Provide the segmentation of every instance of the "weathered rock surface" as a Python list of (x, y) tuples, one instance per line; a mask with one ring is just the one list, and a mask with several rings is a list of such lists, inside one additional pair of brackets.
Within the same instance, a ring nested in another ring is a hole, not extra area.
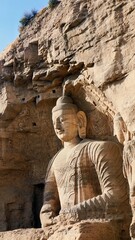
[(5, 232), (1, 232), (0, 235), (0, 240), (48, 240), (77, 240), (87, 240), (85, 239), (92, 240), (90, 239), (99, 240), (119, 240), (119, 230), (116, 226), (114, 222), (113, 223), (109, 222), (95, 222), (86, 221), (72, 225), (52, 227), (52, 231), (49, 231), (49, 235), (41, 229), (22, 229), (11, 231)]
[(62, 93), (63, 89), (67, 94), (71, 94), (74, 100), (87, 114), (88, 123), (87, 136), (93, 138), (104, 139), (112, 138), (113, 134), (113, 124), (114, 116), (118, 111), (123, 119), (131, 140), (135, 127), (135, 96), (134, 92), (135, 64), (135, 31), (134, 27), (135, 17), (135, 1), (130, 1), (88, 0), (84, 1), (80, 0), (72, 1), (63, 0), (52, 10), (47, 8), (38, 13), (34, 20), (22, 31), (17, 40), (8, 47), (0, 56), (0, 144), (1, 148), (0, 155), (0, 212), (0, 231), (10, 230), (18, 228), (35, 227), (40, 227), (38, 216), (42, 203), (42, 198), (44, 183), (44, 178), (47, 166), (50, 159), (60, 147), (61, 143), (56, 139), (51, 122), (51, 110), (54, 105), (56, 100)]
[(17, 230), (5, 232), (1, 232), (0, 235), (0, 239), (3, 240), (46, 240), (44, 233), (45, 232), (41, 229), (19, 229)]
[[(53, 10), (47, 9), (43, 9), (36, 17), (22, 32), (18, 38), (1, 56), (1, 78), (5, 82), (10, 81), (16, 89), (21, 88), (29, 89), (31, 95), (38, 96), (37, 92), (45, 95), (50, 92), (56, 93), (62, 82), (69, 80), (71, 85), (76, 85), (79, 83), (84, 89), (89, 101), (94, 101), (92, 98), (95, 97), (96, 105), (105, 113), (109, 112), (105, 109), (105, 100), (109, 102), (108, 110), (115, 112), (119, 111), (131, 132), (134, 127), (134, 123), (133, 114), (129, 113), (134, 111), (134, 102), (133, 79), (135, 75), (134, 70), (134, 30), (133, 26), (134, 18), (134, 1), (127, 2), (125, 1), (121, 2), (118, 0), (109, 2), (109, 1), (85, 1), (80, 0), (67, 2), (63, 0)], [(95, 90), (94, 96), (90, 93), (90, 87)], [(97, 94), (100, 100), (97, 100)]]

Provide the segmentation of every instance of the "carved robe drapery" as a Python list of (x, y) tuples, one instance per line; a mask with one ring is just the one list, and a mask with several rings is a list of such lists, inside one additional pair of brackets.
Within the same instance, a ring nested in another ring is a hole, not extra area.
[(85, 139), (72, 149), (65, 160), (63, 158), (63, 162), (59, 161), (59, 152), (53, 160), (48, 169), (46, 180), (46, 184), (44, 198), (44, 205), (49, 203), (52, 207), (52, 210), (57, 214), (59, 210), (68, 209), (72, 209), (73, 206), (76, 206), (79, 213), (85, 218), (93, 218), (99, 217), (100, 213), (102, 217), (106, 217), (111, 215), (111, 217), (115, 215), (116, 218), (121, 217), (124, 211), (128, 205), (127, 185), (123, 176), (122, 171), (122, 160), (119, 146), (115, 143), (112, 142), (94, 141), (87, 139)]

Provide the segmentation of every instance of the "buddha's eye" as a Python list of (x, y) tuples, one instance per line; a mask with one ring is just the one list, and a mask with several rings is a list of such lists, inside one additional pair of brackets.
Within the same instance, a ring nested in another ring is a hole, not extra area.
[(62, 118), (60, 118), (60, 122), (63, 123), (64, 121), (64, 119)]

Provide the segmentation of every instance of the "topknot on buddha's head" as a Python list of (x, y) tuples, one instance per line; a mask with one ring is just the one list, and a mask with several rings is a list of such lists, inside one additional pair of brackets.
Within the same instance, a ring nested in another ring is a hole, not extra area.
[(76, 112), (78, 110), (77, 106), (74, 104), (72, 98), (68, 96), (63, 96), (59, 98), (58, 99), (56, 103), (56, 105), (52, 110), (52, 112), (59, 111), (57, 110), (62, 110), (66, 109), (67, 110), (74, 109)]

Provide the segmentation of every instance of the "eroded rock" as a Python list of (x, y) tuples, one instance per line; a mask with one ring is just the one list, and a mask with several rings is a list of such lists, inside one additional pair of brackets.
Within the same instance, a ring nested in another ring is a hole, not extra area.
[[(18, 220), (22, 210), (25, 209), (25, 219), (23, 223), (25, 227), (39, 226), (40, 224), (35, 223), (39, 212), (38, 203), (41, 207), (45, 172), (49, 161), (54, 154), (60, 148), (61, 144), (55, 137), (51, 119), (51, 110), (55, 104), (56, 100), (64, 91), (67, 95), (71, 95), (74, 100), (86, 114), (88, 123), (87, 132), (88, 137), (94, 139), (109, 139), (117, 140), (113, 136), (113, 123), (114, 117), (118, 112), (122, 118), (126, 127), (129, 137), (128, 141), (132, 140), (134, 129), (134, 104), (135, 100), (134, 87), (134, 80), (135, 74), (134, 70), (135, 32), (134, 26), (135, 16), (135, 5), (134, 1), (94, 1), (71, 0), (69, 1), (63, 0), (52, 10), (47, 8), (38, 13), (34, 20), (24, 29), (14, 43), (11, 44), (0, 56), (0, 97), (1, 101), (0, 106), (0, 142), (1, 146), (0, 159), (0, 172), (1, 176), (0, 191), (1, 198), (0, 203), (1, 216), (0, 223), (0, 230), (8, 230), (20, 227), (22, 219)], [(23, 195), (23, 190), (28, 181), (30, 188), (26, 188), (26, 195), (28, 195), (29, 212), (25, 204), (26, 199), (21, 203), (23, 207), (19, 207), (18, 204)], [(38, 190), (41, 195), (40, 199), (36, 200), (38, 195)], [(24, 171), (23, 182), (21, 177), (22, 171)], [(7, 214), (6, 209), (10, 209), (10, 215)], [(17, 175), (18, 171), (21, 171), (20, 177)], [(16, 222), (12, 226), (12, 218)], [(36, 210), (32, 211), (34, 205)]]

